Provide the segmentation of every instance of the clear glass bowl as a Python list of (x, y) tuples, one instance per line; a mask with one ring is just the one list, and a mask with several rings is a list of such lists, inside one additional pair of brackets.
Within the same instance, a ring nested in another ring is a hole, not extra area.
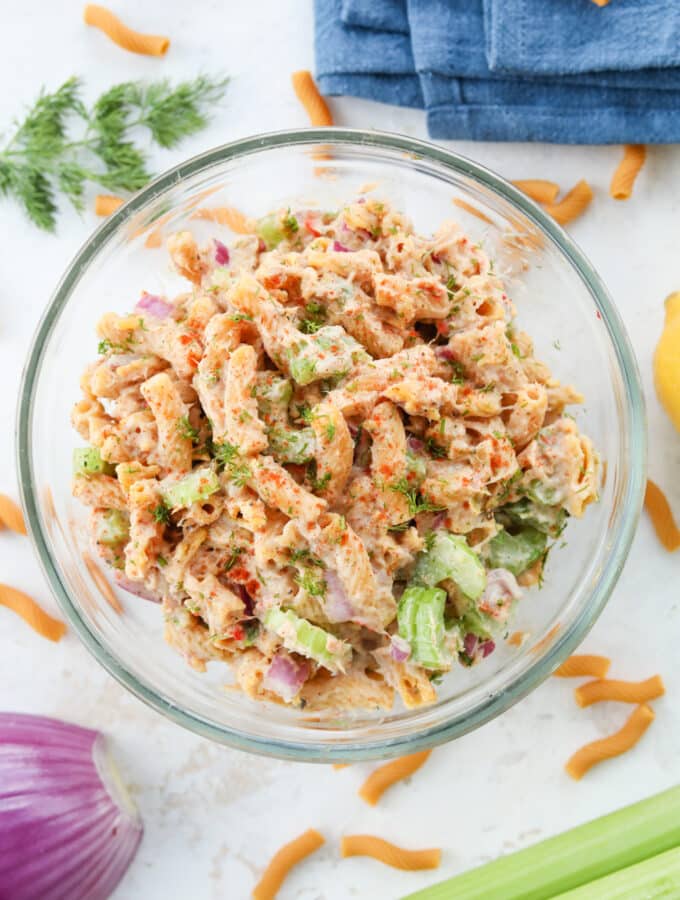
[[(582, 640), (609, 598), (630, 547), (642, 501), (645, 454), (644, 408), (636, 362), (621, 321), (597, 273), (567, 235), (533, 203), (503, 179), (471, 161), (436, 146), (396, 135), (338, 129), (276, 133), (235, 142), (191, 159), (157, 179), (106, 220), (70, 264), (37, 331), (24, 374), (18, 422), (18, 454), (24, 509), (44, 570), (68, 620), (95, 657), (130, 691), (172, 720), (204, 736), (235, 747), (279, 757), (326, 762), (388, 757), (425, 748), (461, 735), (501, 713), (538, 685)], [(600, 503), (589, 507), (583, 520), (569, 524), (565, 543), (551, 553), (542, 590), (531, 589), (520, 602), (511, 628), (530, 633), (520, 649), (503, 644), (484, 663), (468, 670), (458, 667), (440, 684), (438, 703), (427, 708), (326, 717), (254, 702), (225, 686), (230, 677), (228, 667), (214, 662), (205, 674), (196, 673), (164, 642), (161, 610), (155, 605), (120, 592), (121, 615), (110, 607), (82, 559), (88, 548), (85, 511), (71, 496), (71, 451), (81, 442), (69, 423), (70, 408), (79, 395), (79, 377), (85, 364), (96, 355), (95, 323), (105, 311), (129, 311), (143, 289), (155, 294), (186, 289), (170, 271), (165, 250), (145, 247), (149, 233), (190, 227), (201, 239), (216, 234), (227, 242), (231, 236), (225, 227), (191, 217), (198, 205), (230, 205), (256, 217), (277, 206), (335, 208), (362, 188), (406, 211), (420, 232), (432, 232), (445, 218), (457, 217), (471, 236), (485, 243), (518, 308), (518, 323), (534, 337), (537, 356), (549, 363), (559, 380), (576, 385), (586, 396), (585, 407), (577, 412), (580, 427), (592, 437), (607, 465)], [(451, 205), (454, 197), (483, 216)]]

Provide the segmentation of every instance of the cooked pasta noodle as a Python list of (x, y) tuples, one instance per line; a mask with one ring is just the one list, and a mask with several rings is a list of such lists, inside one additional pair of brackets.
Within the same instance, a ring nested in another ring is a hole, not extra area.
[(625, 200), (630, 198), (635, 181), (646, 159), (646, 146), (641, 144), (626, 144), (624, 150), (624, 154), (613, 175), (610, 186), (610, 195), (617, 200)]
[(312, 76), (308, 70), (301, 70), (293, 73), (291, 77), (295, 93), (305, 109), (313, 126), (333, 126), (333, 117), (324, 98), (320, 94)]
[(95, 214), (98, 216), (105, 217), (110, 215), (121, 206), (125, 202), (123, 198), (112, 195), (103, 195), (101, 194), (96, 196), (95, 201)]
[(144, 55), (161, 56), (165, 55), (170, 45), (170, 39), (164, 36), (143, 34), (127, 27), (107, 8), (94, 4), (87, 4), (84, 11), (84, 20), (86, 24), (99, 28), (117, 45), (131, 52)]
[(32, 628), (40, 635), (54, 642), (58, 642), (66, 631), (66, 627), (64, 623), (52, 617), (46, 612), (29, 596), (21, 591), (4, 584), (0, 584), (0, 604), (10, 609), (22, 618)]
[(0, 494), (0, 528), (6, 527), (17, 533), (25, 535), (27, 534), (26, 528), (21, 510), (13, 500), (4, 494)]
[(644, 703), (661, 697), (665, 692), (663, 680), (658, 674), (648, 679), (638, 682), (602, 679), (589, 682), (575, 689), (575, 697), (579, 707), (586, 707), (599, 702), (610, 701), (639, 704)]
[(577, 654), (571, 656), (560, 666), (556, 670), (553, 674), (557, 677), (567, 678), (578, 677), (591, 677), (602, 679), (607, 675), (612, 661), (607, 657), (595, 655), (581, 655)]
[(255, 222), (239, 210), (234, 207), (226, 207), (203, 208), (197, 209), (190, 218), (197, 219), (202, 219), (215, 222), (228, 227), (235, 233), (240, 234), (253, 234), (255, 231)]
[(491, 225), (494, 224), (493, 220), (472, 204), (470, 204), (460, 198), (453, 198), (452, 203), (457, 207), (466, 211), (477, 218)]
[(549, 180), (533, 179), (517, 180), (512, 182), (516, 187), (532, 199), (539, 203), (554, 203), (559, 193), (560, 188), (558, 184)]
[(341, 844), (341, 854), (343, 858), (354, 856), (369, 856), (389, 866), (403, 870), (412, 871), (438, 868), (441, 862), (441, 850), (437, 848), (418, 850), (408, 850), (374, 836), (370, 835), (351, 835), (342, 837)]
[(653, 481), (647, 480), (644, 504), (649, 515), (658, 538), (667, 551), (672, 552), (680, 548), (680, 530), (676, 525), (669, 503), (661, 489)]
[(123, 609), (121, 605), (109, 583), (93, 559), (87, 553), (83, 553), (82, 558), (92, 578), (100, 592), (109, 605), (118, 613), (122, 613)]
[(637, 706), (624, 725), (619, 731), (605, 738), (589, 743), (574, 753), (565, 766), (567, 773), (576, 780), (581, 779), (590, 768), (607, 759), (615, 757), (628, 751), (639, 741), (655, 717), (653, 710), (645, 704)]
[(273, 900), (285, 879), (292, 868), (305, 858), (320, 848), (325, 842), (324, 838), (317, 830), (309, 829), (297, 838), (283, 846), (272, 858), (252, 893), (253, 900)]
[(585, 180), (581, 180), (558, 202), (551, 204), (545, 204), (544, 208), (559, 224), (564, 225), (572, 221), (581, 215), (590, 204), (593, 197), (593, 192), (589, 185)]
[(428, 759), (432, 751), (426, 750), (402, 757), (392, 761), (376, 769), (366, 780), (359, 791), (359, 796), (371, 805), (376, 805), (382, 794), (397, 782), (406, 778), (418, 771)]

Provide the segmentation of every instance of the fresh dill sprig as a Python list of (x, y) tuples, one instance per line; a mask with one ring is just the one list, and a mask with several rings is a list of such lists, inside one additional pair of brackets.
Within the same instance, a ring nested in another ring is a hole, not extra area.
[[(42, 92), (0, 152), (0, 195), (15, 197), (37, 227), (54, 232), (58, 210), (57, 197), (63, 194), (79, 212), (84, 206), (85, 185), (92, 183), (111, 191), (137, 191), (151, 179), (145, 152), (132, 141), (130, 132), (139, 127), (147, 128), (153, 141), (165, 148), (172, 148), (184, 138), (206, 127), (210, 107), (222, 97), (228, 79), (202, 76), (173, 86), (166, 80), (151, 83), (127, 82), (110, 88), (89, 108), (81, 101), (81, 80), (72, 76), (53, 93)], [(72, 132), (80, 125), (79, 136)]]
[(406, 499), (408, 503), (410, 519), (414, 517), (420, 513), (434, 511), (440, 511), (445, 508), (434, 504), (427, 500), (420, 497), (417, 487), (412, 487), (404, 476), (389, 485), (389, 489), (396, 493), (402, 494)]

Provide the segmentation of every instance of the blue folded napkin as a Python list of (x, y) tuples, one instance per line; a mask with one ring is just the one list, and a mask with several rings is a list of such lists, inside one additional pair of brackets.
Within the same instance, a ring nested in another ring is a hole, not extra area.
[[(315, 0), (317, 75), (322, 92), (332, 95), (345, 94), (425, 109), (431, 137), (492, 140), (537, 140), (563, 143), (680, 142), (680, 67), (620, 71), (588, 72), (557, 76), (537, 75), (508, 75), (491, 70), (487, 61), (484, 0)], [(350, 25), (343, 20), (343, 14), (356, 24)], [(380, 26), (394, 22), (390, 31)], [(408, 34), (401, 30), (408, 21)]]
[[(588, 0), (484, 0), (486, 51), (490, 69), (495, 72), (555, 75), (612, 70), (622, 71), (655, 68), (680, 68), (680, 2), (676, 0), (614, 0), (602, 9)], [(361, 24), (356, 16), (353, 24)]]

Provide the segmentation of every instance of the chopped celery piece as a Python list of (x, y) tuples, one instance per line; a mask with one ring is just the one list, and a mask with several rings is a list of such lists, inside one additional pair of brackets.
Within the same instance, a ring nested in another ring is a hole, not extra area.
[(278, 462), (285, 463), (303, 464), (311, 460), (314, 456), (315, 440), (313, 429), (309, 428), (303, 428), (298, 430), (273, 428), (268, 431), (269, 446), (273, 456)]
[(110, 464), (102, 459), (99, 448), (89, 447), (87, 448), (76, 448), (73, 452), (73, 469), (74, 475), (80, 475), (87, 476), (97, 474), (113, 474), (115, 468)]
[(414, 576), (416, 581), (429, 585), (435, 585), (446, 579), (452, 579), (464, 595), (473, 600), (479, 599), (486, 586), (486, 575), (484, 567), (478, 556), (468, 545), (465, 537), (439, 530), (434, 535), (429, 549), (418, 555)]
[(255, 392), (260, 416), (268, 425), (273, 426), (274, 424), (287, 425), (288, 421), (288, 408), (293, 392), (291, 382), (287, 379), (275, 375), (271, 372), (259, 373)]
[(545, 554), (547, 542), (547, 535), (534, 528), (527, 526), (514, 535), (504, 530), (495, 535), (488, 545), (488, 553), (490, 566), (494, 568), (505, 568), (516, 576), (525, 571)]
[(559, 895), (555, 900), (630, 900), (656, 900), (677, 898), (680, 881), (680, 846), (664, 852), (589, 883), (582, 885)]
[(415, 454), (410, 451), (406, 451), (406, 461), (407, 471), (409, 475), (409, 483), (413, 482), (416, 485), (420, 485), (424, 480), (426, 476), (426, 461), (423, 456)]
[(290, 361), (290, 374), (297, 383), (303, 386), (311, 383), (318, 377), (324, 377), (316, 375), (316, 360), (312, 357), (307, 355), (303, 356), (295, 356)]
[(555, 537), (559, 536), (565, 527), (567, 516), (566, 510), (559, 506), (552, 506), (532, 501), (529, 497), (525, 497), (520, 500), (502, 507), (496, 511), (496, 518), (503, 524), (526, 525)]
[(315, 381), (346, 375), (357, 362), (370, 359), (360, 344), (347, 334), (341, 326), (324, 326), (314, 334), (306, 336), (300, 335), (300, 340), (287, 350), (291, 377), (299, 384), (303, 386)]
[(425, 668), (436, 670), (450, 669), (452, 661), (452, 654), (446, 643), (446, 633), (444, 623), (444, 608), (446, 600), (446, 592), (438, 588), (431, 588), (412, 585), (406, 588), (400, 599), (398, 606), (398, 625), (399, 635), (410, 644), (413, 660)]
[(321, 628), (296, 615), (292, 610), (283, 610), (275, 605), (267, 610), (262, 619), (264, 626), (278, 636), (289, 651), (298, 653), (312, 659), (330, 671), (335, 673), (344, 671), (351, 659), (352, 649), (350, 645)]
[(257, 222), (256, 231), (258, 235), (264, 242), (267, 250), (272, 250), (287, 237), (282, 222), (277, 214), (271, 214), (262, 218)]
[(177, 482), (164, 489), (162, 494), (166, 504), (172, 508), (189, 507), (192, 503), (203, 501), (219, 490), (220, 485), (217, 475), (212, 469), (204, 467), (193, 470)]
[(560, 504), (561, 499), (560, 492), (554, 487), (547, 483), (543, 482), (538, 479), (533, 479), (528, 486), (525, 486), (524, 490), (529, 499), (536, 503), (548, 506)]
[[(680, 845), (680, 786), (669, 790), (511, 854), (502, 856), (491, 862), (410, 895), (403, 900), (512, 900), (545, 900), (641, 862)], [(619, 895), (603, 892), (585, 896), (606, 900)], [(644, 891), (637, 891), (636, 899), (648, 896)]]
[(96, 536), (96, 540), (100, 543), (110, 546), (115, 546), (128, 540), (129, 534), (129, 519), (127, 515), (119, 510), (109, 508), (97, 522)]

